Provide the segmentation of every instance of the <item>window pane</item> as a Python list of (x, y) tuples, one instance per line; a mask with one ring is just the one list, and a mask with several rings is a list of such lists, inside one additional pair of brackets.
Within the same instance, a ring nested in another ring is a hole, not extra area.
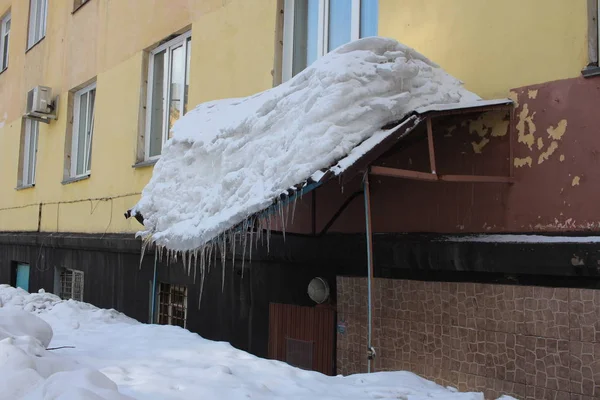
[(80, 96), (78, 105), (79, 107), (77, 133), (77, 146), (75, 158), (76, 158), (76, 167), (75, 174), (80, 175), (84, 173), (84, 161), (85, 146), (86, 136), (87, 114), (88, 102), (88, 93), (85, 93)]
[(153, 73), (151, 85), (151, 90), (150, 121), (149, 158), (160, 154), (162, 147), (162, 136), (164, 124), (165, 98), (165, 92), (164, 87), (165, 83), (166, 59), (166, 52), (163, 51), (154, 55), (153, 66)]
[(169, 104), (169, 122), (167, 136), (169, 139), (171, 136), (171, 129), (174, 123), (179, 119), (181, 112), (184, 93), (185, 65), (185, 50), (183, 45), (171, 50), (171, 72)]
[(361, 0), (360, 21), (360, 37), (378, 36), (378, 0)]
[(35, 28), (34, 43), (40, 40), (43, 35), (42, 31), (43, 23), (43, 0), (35, 0), (36, 4), (36, 15)]
[(27, 120), (26, 123), (26, 151), (24, 184), (26, 185), (30, 185), (35, 183), (36, 164), (37, 142), (39, 124), (37, 121)]
[(349, 42), (351, 39), (351, 26), (352, 2), (348, 0), (330, 0), (329, 5), (329, 26), (328, 47), (328, 51), (333, 50), (342, 45)]
[(184, 114), (187, 113), (188, 107), (188, 96), (190, 76), (190, 69), (191, 47), (191, 38), (188, 38), (186, 42), (186, 69), (185, 82), (184, 105)]
[(296, 75), (316, 60), (318, 56), (318, 26), (319, 0), (308, 0), (306, 1), (295, 1), (294, 8), (294, 31), (293, 58), (292, 75)]
[(96, 90), (92, 89), (89, 93), (89, 103), (90, 105), (87, 120), (88, 121), (86, 134), (87, 134), (86, 142), (85, 157), (85, 172), (89, 173), (91, 169), (91, 155), (94, 121), (95, 99)]

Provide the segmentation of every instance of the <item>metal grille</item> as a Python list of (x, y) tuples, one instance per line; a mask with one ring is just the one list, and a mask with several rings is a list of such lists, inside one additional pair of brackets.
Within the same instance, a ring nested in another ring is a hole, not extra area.
[(184, 328), (186, 327), (187, 311), (187, 287), (183, 285), (160, 283), (159, 286), (158, 301), (159, 305), (158, 310), (158, 324), (182, 326)]
[(84, 278), (84, 274), (82, 271), (67, 269), (62, 269), (60, 277), (60, 290), (59, 297), (65, 300), (71, 299), (79, 301), (83, 301)]
[(313, 370), (313, 342), (289, 338), (286, 338), (286, 362), (291, 365), (302, 369), (309, 370)]

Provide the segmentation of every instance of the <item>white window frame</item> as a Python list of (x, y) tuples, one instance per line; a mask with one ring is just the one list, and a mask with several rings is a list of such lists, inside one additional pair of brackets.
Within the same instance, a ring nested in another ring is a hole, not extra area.
[[(163, 109), (163, 122), (162, 143), (163, 147), (169, 138), (169, 126), (168, 122), (169, 116), (169, 106), (171, 99), (170, 97), (171, 93), (169, 86), (170, 84), (172, 63), (170, 62), (171, 50), (182, 45), (185, 51), (185, 60), (187, 61), (187, 41), (191, 36), (192, 32), (190, 30), (159, 46), (151, 51), (148, 60), (147, 100), (146, 105), (145, 139), (144, 156), (145, 160), (154, 160), (160, 158), (160, 154), (152, 156), (150, 156), (152, 109), (153, 91), (154, 59), (155, 55), (166, 50), (165, 54), (169, 57), (167, 64), (167, 69), (163, 83), (166, 92)], [(180, 116), (184, 115), (185, 100), (183, 97), (180, 107)], [(181, 96), (185, 97), (185, 78), (187, 75), (187, 63), (185, 61), (184, 82), (184, 92)]]
[[(8, 27), (8, 23), (11, 22), (11, 13), (9, 12), (0, 19), (0, 72), (1, 72), (8, 68), (9, 55), (10, 35), (10, 28)], [(6, 59), (4, 59), (4, 50), (6, 47)]]
[[(282, 75), (282, 81), (290, 80), (293, 72), (294, 20), (295, 1), (307, 1), (305, 0), (284, 0), (284, 17), (283, 40), (283, 51), (282, 58), (283, 62)], [(317, 49), (317, 58), (321, 57), (327, 53), (328, 46), (329, 20), (329, 0), (319, 0), (318, 11), (319, 9), (318, 20)], [(361, 0), (347, 0), (352, 2), (351, 19), (351, 42), (360, 38), (360, 24)]]
[[(79, 124), (81, 101), (81, 96), (88, 93), (88, 98), (89, 99), (89, 93), (96, 90), (96, 82), (91, 84), (78, 91), (74, 94), (73, 117), (73, 127), (71, 141), (71, 163), (70, 174), (72, 178), (79, 177), (89, 176), (91, 172), (91, 166), (87, 168), (89, 159), (91, 155), (93, 140), (95, 113), (96, 104), (94, 101), (94, 109), (92, 111), (91, 119), (89, 128), (90, 132), (89, 139), (87, 134), (84, 139), (88, 142), (85, 143), (83, 158), (83, 164), (85, 169), (82, 174), (77, 174), (77, 166), (80, 155), (78, 151), (79, 140), (80, 140)], [(89, 111), (90, 102), (88, 100), (87, 105)], [(88, 116), (88, 111), (86, 113)], [(86, 128), (88, 127), (86, 123)]]
[[(29, 15), (28, 37), (27, 46), (28, 50), (34, 46), (44, 38), (46, 34), (47, 14), (48, 9), (47, 4), (48, 0), (30, 0)], [(37, 12), (39, 7), (41, 12)]]
[[(58, 295), (64, 300), (72, 299), (78, 301), (83, 301), (84, 293), (84, 278), (85, 276), (83, 271), (67, 268), (61, 268), (57, 271), (59, 274), (58, 281), (59, 287), (58, 291)], [(63, 274), (71, 274), (70, 289), (69, 298), (65, 298), (65, 292), (63, 292), (64, 287), (63, 278)], [(75, 294), (75, 284), (76, 280), (80, 280), (80, 292)], [(75, 295), (79, 294), (79, 296)]]
[[(28, 118), (25, 118), (25, 133), (23, 155), (23, 166), (21, 184), (26, 187), (35, 185), (36, 172), (37, 156), (39, 133), (39, 122)], [(33, 152), (29, 151), (33, 145)], [(34, 157), (29, 157), (31, 152)]]

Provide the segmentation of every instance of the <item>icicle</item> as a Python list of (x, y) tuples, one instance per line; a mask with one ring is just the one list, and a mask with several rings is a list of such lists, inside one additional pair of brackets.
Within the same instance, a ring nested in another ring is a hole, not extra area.
[(186, 253), (187, 252), (182, 252), (182, 260), (184, 272), (185, 272), (187, 264)]
[(194, 285), (196, 282), (197, 269), (198, 253), (198, 249), (195, 249), (194, 252)]
[[(296, 204), (298, 197), (299, 196), (295, 196), (293, 200), (292, 215), (292, 223), (293, 225), (295, 214)], [(301, 191), (300, 194), (302, 193)]]
[(221, 242), (221, 246), (220, 251), (221, 251), (221, 255), (222, 281), (222, 292), (224, 292), (225, 275), (226, 261), (226, 243), (225, 234), (223, 234)]

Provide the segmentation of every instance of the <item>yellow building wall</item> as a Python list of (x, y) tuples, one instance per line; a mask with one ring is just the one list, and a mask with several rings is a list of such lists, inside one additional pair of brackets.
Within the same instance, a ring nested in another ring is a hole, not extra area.
[[(142, 227), (134, 220), (125, 220), (123, 212), (135, 204), (141, 191), (151, 176), (152, 168), (131, 168), (136, 161), (142, 84), (144, 80), (144, 50), (176, 32), (192, 29), (192, 52), (189, 101), (192, 106), (203, 101), (223, 97), (245, 95), (266, 89), (272, 85), (276, 7), (276, 0), (245, 1), (201, 0), (135, 0), (119, 1), (93, 0), (71, 15), (73, 0), (50, 0), (46, 37), (25, 54), (28, 11), (28, 0), (0, 0), (0, 16), (11, 8), (12, 22), (9, 67), (0, 77), (0, 231), (29, 231), (98, 233), (135, 232)], [(65, 140), (71, 129), (71, 121), (67, 121), (68, 92), (94, 79), (97, 84), (95, 122), (90, 179), (63, 185)], [(35, 85), (49, 86), (60, 96), (59, 119), (48, 125), (40, 124), (35, 188), (16, 190), (23, 113), (27, 91)]]
[(379, 35), (393, 38), (414, 48), (442, 66), (448, 72), (465, 82), (465, 87), (485, 98), (506, 97), (511, 88), (578, 76), (588, 63), (587, 46), (587, 2), (583, 0), (504, 0), (498, 1), (476, 0), (379, 0)]
[[(144, 69), (144, 51), (170, 35), (192, 28), (192, 47), (189, 102), (191, 106), (207, 100), (248, 95), (271, 87), (276, 48), (278, 8), (278, 0), (92, 0), (72, 15), (72, 0), (50, 0), (46, 38), (25, 53), (29, 1), (23, 0), (0, 0), (0, 15), (12, 9), (10, 67), (0, 75), (0, 231), (86, 232), (93, 233), (136, 232), (141, 226), (134, 220), (124, 220), (123, 212), (135, 204), (152, 171), (152, 167), (132, 168), (136, 158)], [(466, 83), (468, 88), (487, 98), (507, 96), (509, 88), (576, 76), (587, 63), (587, 13), (585, 1), (543, 0), (514, 0), (492, 1), (470, 0), (380, 0), (379, 35), (394, 38), (416, 48)], [(92, 80), (97, 80), (97, 97), (92, 155), (91, 178), (63, 186), (65, 143), (71, 122), (67, 120), (68, 92)], [(36, 85), (50, 86), (60, 96), (59, 119), (48, 125), (40, 124), (36, 187), (16, 191), (22, 123), (27, 91)]]

